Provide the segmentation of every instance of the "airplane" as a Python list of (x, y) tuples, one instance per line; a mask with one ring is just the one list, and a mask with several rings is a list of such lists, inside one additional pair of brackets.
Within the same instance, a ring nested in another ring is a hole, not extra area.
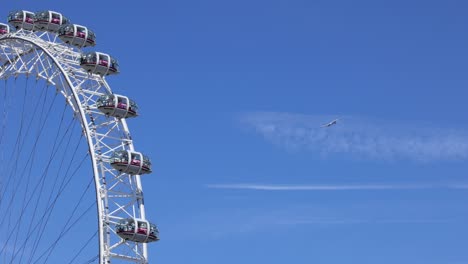
[(335, 119), (333, 120), (328, 123), (322, 125), (321, 127), (330, 127), (336, 124), (338, 123), (336, 122), (340, 119)]

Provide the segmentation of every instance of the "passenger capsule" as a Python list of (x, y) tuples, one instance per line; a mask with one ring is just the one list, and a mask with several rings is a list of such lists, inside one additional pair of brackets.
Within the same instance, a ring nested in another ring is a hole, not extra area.
[(40, 11), (35, 14), (35, 22), (34, 29), (39, 30), (44, 30), (54, 32), (58, 32), (59, 29), (61, 25), (69, 24), (70, 22), (66, 17), (61, 14), (57, 12), (51, 11)]
[(113, 94), (109, 94), (107, 95), (103, 95), (96, 101), (96, 105), (99, 110), (105, 114), (111, 116), (119, 118), (125, 118), (134, 117), (138, 115), (138, 107), (136, 103), (128, 98), (129, 97)]
[(66, 43), (79, 47), (79, 48), (91, 46), (95, 46), (95, 42), (96, 38), (93, 31), (83, 26), (75, 24), (66, 24), (59, 27), (58, 34), (59, 38)]
[(2, 35), (10, 33), (10, 26), (6, 24), (0, 23), (0, 35)]
[(17, 29), (21, 28), (27, 30), (32, 30), (34, 27), (34, 23), (35, 15), (33, 12), (23, 10), (19, 10), (19, 11), (11, 11), (8, 17), (8, 22), (12, 25)]
[(139, 152), (135, 152), (127, 150), (120, 150), (114, 152), (110, 160), (110, 165), (118, 171), (132, 175), (136, 175), (145, 174), (151, 173), (151, 161), (147, 156), (143, 155)]
[(101, 75), (108, 75), (115, 74), (119, 73), (119, 66), (117, 60), (107, 54), (98, 52), (89, 52), (81, 56), (80, 63), (81, 67), (85, 69), (88, 72)]
[(146, 220), (142, 219), (137, 219), (129, 218), (120, 220), (116, 226), (116, 233), (123, 239), (135, 242), (142, 243), (147, 243), (157, 241), (159, 240), (159, 231), (155, 224), (153, 224)]

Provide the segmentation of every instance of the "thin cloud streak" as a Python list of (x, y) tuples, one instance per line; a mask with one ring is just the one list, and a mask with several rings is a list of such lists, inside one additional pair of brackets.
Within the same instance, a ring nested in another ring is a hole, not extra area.
[(431, 185), (427, 184), (415, 185), (284, 185), (262, 184), (208, 184), (204, 186), (211, 189), (232, 189), (247, 190), (270, 191), (334, 191), (373, 190), (406, 190), (439, 189), (441, 188), (446, 189), (468, 189), (468, 185)]
[(290, 225), (321, 225), (319, 224), (328, 225), (339, 225), (362, 224), (423, 224), (431, 223), (435, 224), (455, 222), (451, 219), (359, 219), (335, 218), (337, 219), (329, 218), (312, 218), (314, 219), (292, 220), (281, 221), (277, 224)]
[(325, 156), (332, 154), (344, 154), (360, 158), (367, 158), (388, 160), (401, 159), (406, 159), (425, 162), (439, 160), (468, 160), (468, 131), (448, 128), (439, 128), (432, 125), (412, 123), (405, 124), (379, 120), (374, 120), (348, 116), (341, 116), (337, 124), (327, 128), (320, 127), (322, 124), (333, 120), (337, 116), (310, 115), (270, 112), (254, 112), (245, 114), (240, 117), (241, 123), (246, 127), (251, 128), (271, 143), (290, 150), (305, 150)]

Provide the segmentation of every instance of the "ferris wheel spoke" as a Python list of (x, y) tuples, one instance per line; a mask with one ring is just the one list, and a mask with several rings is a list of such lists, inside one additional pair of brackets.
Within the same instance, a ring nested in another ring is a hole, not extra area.
[[(50, 193), (46, 203), (45, 202), (47, 210), (45, 210), (43, 214), (39, 219), (38, 225), (42, 228), (38, 228), (38, 235), (35, 240), (33, 244), (34, 253), (36, 249), (41, 240), (42, 236), (47, 228), (48, 223), (51, 216), (54, 211), (55, 205), (57, 199), (56, 197), (53, 201), (52, 198), (56, 188), (56, 185), (59, 181), (59, 176), (61, 175), (60, 171), (64, 166), (65, 162), (65, 155), (63, 155), (58, 169), (55, 174), (55, 178), (53, 181), (53, 185), (50, 189)], [(70, 140), (74, 137), (71, 133), (68, 138), (66, 146), (69, 146)], [(67, 168), (70, 168), (73, 161), (72, 158), (68, 163)], [(61, 192), (60, 190), (64, 184), (64, 180), (59, 187), (59, 193)], [(81, 142), (80, 140), (77, 145), (76, 150)], [(31, 225), (32, 223), (34, 219), (31, 219)], [(74, 122), (70, 124), (76, 125)], [(27, 233), (31, 232), (29, 229)], [(68, 177), (64, 177), (65, 180)], [(69, 127), (66, 131), (68, 132)], [(41, 193), (43, 192), (38, 192)]]
[[(31, 121), (28, 126), (26, 135), (29, 134), (29, 133), (31, 126), (29, 126), (33, 123)], [(8, 178), (9, 180), (13, 178), (14, 178), (11, 174)], [(34, 119), (36, 112), (35, 112), (32, 119)], [(32, 155), (34, 152), (34, 148), (31, 152)], [(5, 199), (1, 199), (0, 201), (0, 205), (2, 201), (3, 200)], [(19, 174), (23, 176), (25, 174), (23, 173)], [(18, 189), (18, 186), (17, 186), (13, 189)], [(6, 188), (8, 188), (8, 184), (7, 183)], [(2, 194), (5, 194), (5, 192), (2, 192)], [(18, 163), (15, 163), (15, 167), (17, 164)], [(17, 182), (21, 183), (21, 179), (20, 181)], [(25, 169), (27, 166), (26, 164)], [(5, 132), (5, 130), (2, 131)], [(21, 141), (21, 139), (18, 140)], [(21, 149), (23, 148), (21, 147), (20, 147)], [(13, 193), (16, 194), (16, 192)], [(4, 187), (3, 185), (2, 187)], [(4, 197), (3, 195), (2, 197)], [(24, 173), (24, 170), (23, 171)], [(11, 200), (10, 201), (11, 203)]]
[(83, 218), (86, 214), (90, 212), (91, 209), (95, 206), (94, 204), (90, 204), (86, 210), (80, 214), (70, 226), (65, 229), (61, 235), (57, 237), (53, 243), (41, 254), (38, 257), (34, 262), (27, 262), (29, 263), (33, 263), (33, 264), (37, 263), (45, 256), (47, 257), (43, 263), (45, 263), (50, 256), (51, 253), (57, 245), (59, 241), (63, 239), (66, 234), (70, 231), (77, 222)]
[(2, 121), (2, 125), (0, 133), (0, 147), (2, 146), (5, 133), (7, 125), (7, 121), (10, 107), (11, 107), (11, 101), (9, 97), (7, 96), (8, 94), (8, 81), (6, 78), (4, 81), (4, 85), (3, 100), (2, 102), (3, 106)]
[[(20, 131), (18, 133), (18, 138), (17, 136), (16, 142), (19, 142), (21, 140), (20, 137), (21, 132), (22, 128), (22, 125), (20, 125)], [(10, 157), (9, 165), (10, 164), (12, 163), (13, 155), (16, 153), (13, 153)], [(52, 107), (53, 106), (49, 107), (49, 114), (50, 112), (50, 111)], [(22, 147), (22, 146), (19, 147), (21, 151)], [(43, 113), (41, 109), (41, 114)], [(23, 114), (22, 112), (22, 116), (23, 118)], [(21, 118), (22, 120), (24, 119), (22, 118)], [(41, 116), (43, 116), (42, 114)], [(44, 124), (45, 126), (45, 123)], [(15, 149), (16, 151), (16, 148)]]
[[(26, 191), (23, 193), (27, 194), (27, 191), (29, 186), (31, 173), (32, 173), (32, 169), (34, 160), (37, 150), (37, 143), (39, 142), (43, 129), (42, 131), (41, 126), (36, 133), (36, 139), (23, 169), (20, 174), (22, 179), (24, 177), (26, 169), (27, 169), (29, 165), (29, 172), (27, 173), (26, 186)], [(39, 119), (39, 120), (43, 120), (44, 116), (44, 107), (45, 103), (41, 108)], [(26, 135), (28, 135), (31, 128), (32, 123), (31, 121), (28, 125), (26, 132)], [(44, 89), (42, 89), (38, 102), (42, 100), (44, 93)], [(32, 116), (31, 120), (34, 120), (38, 111), (35, 111)], [(22, 180), (20, 180), (15, 189), (16, 191), (20, 186)], [(37, 103), (36, 105), (35, 109), (36, 107), (37, 109)], [(60, 126), (62, 125), (61, 123)], [(25, 141), (24, 139), (23, 142)], [(24, 206), (24, 201), (23, 204)]]
[[(18, 222), (15, 223), (15, 227), (16, 226), (20, 223), (21, 223), (25, 206), (24, 201), (25, 201), (23, 198), (23, 203), (21, 212)], [(12, 198), (19, 192), (17, 192), (18, 188), (18, 184), (17, 186), (13, 187), (13, 193)], [(13, 248), (13, 252), (16, 247), (16, 245), (18, 234), (20, 232), (16, 232), (15, 240)], [(19, 177), (23, 178), (25, 174), (24, 172), (28, 166), (27, 164), (25, 167), (24, 165), (24, 170), (20, 174), (21, 176)], [(35, 150), (34, 147), (30, 153), (30, 157), (35, 154)], [(10, 198), (9, 208), (13, 199), (11, 199)], [(36, 142), (39, 138), (39, 135), (36, 136)], [(8, 223), (8, 228), (12, 228), (11, 227)], [(23, 181), (21, 180), (17, 182), (20, 183)], [(2, 253), (4, 250), (4, 248), (2, 248)], [(13, 178), (13, 176), (8, 177), (11, 178)], [(28, 180), (27, 187), (29, 183), (29, 181)], [(11, 211), (7, 209), (7, 211), (11, 212)], [(31, 133), (27, 133), (24, 135), (29, 134)], [(11, 236), (8, 238), (11, 239)], [(25, 188), (28, 189), (28, 187)], [(27, 193), (27, 191), (24, 192)]]
[[(27, 89), (25, 89), (25, 93), (23, 99), (21, 115), (20, 120), (19, 130), (16, 137), (15, 143), (13, 148), (13, 152), (7, 164), (13, 164), (11, 168), (7, 173), (7, 175), (14, 175), (8, 178), (13, 179), (12, 185), (15, 186), (17, 180), (15, 176), (17, 171), (16, 170), (18, 163), (19, 156), (22, 150), (20, 142), (21, 142), (21, 137), (24, 124), (24, 119), (25, 111), (24, 111), (26, 103), (27, 93)], [(17, 192), (13, 192), (5, 212), (8, 212), (8, 217), (3, 217), (0, 223), (0, 229), (7, 218), (9, 223), (11, 219), (11, 212), (10, 210)], [(3, 192), (0, 201), (0, 206), (4, 199), (4, 194), (7, 192)], [(8, 181), (6, 188), (9, 188), (8, 184), (12, 181)], [(26, 84), (27, 86), (27, 81)]]
[[(34, 144), (32, 152), (33, 152), (33, 156), (32, 157), (27, 174), (26, 183), (26, 185), (21, 205), (22, 210), (23, 212), (26, 208), (26, 202), (30, 184), (31, 182), (31, 176), (33, 171), (33, 167), (34, 161), (37, 151), (37, 144)], [(16, 232), (15, 237), (13, 249), (13, 253), (14, 252), (16, 251), (16, 246), (18, 241), (19, 233), (21, 232)], [(18, 220), (20, 227), (22, 224), (23, 218), (23, 214), (22, 213)], [(42, 130), (38, 129), (36, 136), (37, 137), (39, 137), (42, 131)], [(41, 99), (44, 93), (44, 87), (41, 91), (41, 95), (38, 97)], [(38, 112), (34, 112), (32, 119), (34, 119), (35, 115)], [(27, 168), (28, 166), (26, 163), (25, 168)], [(24, 175), (24, 171), (20, 174)], [(28, 127), (28, 131), (30, 129), (29, 125)], [(42, 115), (41, 115), (40, 119), (42, 119)], [(45, 112), (41, 111), (42, 114)], [(42, 110), (44, 110), (43, 107)]]
[(99, 254), (95, 256), (87, 261), (83, 262), (83, 264), (89, 264), (93, 263), (99, 259)]
[[(72, 177), (75, 175), (78, 170), (84, 163), (86, 161), (87, 155), (85, 155), (79, 164), (77, 168), (75, 168), (72, 174), (68, 176), (69, 169), (67, 171), (60, 185), (59, 189), (50, 203), (48, 203), (46, 208), (40, 218), (41, 219), (45, 218), (49, 219), (51, 215), (54, 211), (55, 206), (59, 198), (63, 193), (66, 188), (70, 182)], [(33, 249), (28, 262), (29, 264), (32, 259), (34, 255), (41, 240), (42, 236), (40, 235), (35, 237), (36, 238), (33, 244)], [(33, 230), (37, 230), (36, 233), (40, 231), (42, 235), (44, 230), (46, 229), (47, 223), (44, 226), (42, 221), (35, 223)], [(67, 167), (71, 169), (71, 164)], [(41, 226), (42, 228), (37, 229)]]
[[(46, 181), (47, 171), (47, 165), (45, 170), (39, 180), (36, 184), (33, 191), (30, 193), (29, 198), (26, 203), (26, 196), (27, 192), (25, 192), (25, 196), (23, 200), (23, 204), (22, 208), (20, 212), (19, 220), (18, 220), (13, 228), (15, 228), (21, 224), (23, 216), (26, 211), (27, 207), (30, 205), (31, 201), (35, 200), (35, 204), (33, 206), (33, 212), (31, 218), (30, 216), (30, 221), (28, 230), (25, 234), (30, 234), (32, 235), (31, 228), (36, 217), (39, 206), (39, 201), (41, 201), (41, 197), (44, 191), (42, 191)], [(56, 147), (55, 145), (51, 153), (56, 153)], [(59, 146), (62, 145), (62, 140), (60, 140)], [(65, 133), (62, 138), (64, 138), (67, 133)], [(17, 253), (17, 252), (13, 256), (13, 260)], [(36, 146), (37, 140), (36, 141), (34, 147)], [(50, 165), (50, 158), (48, 163)], [(38, 133), (38, 137), (39, 135), (42, 133)], [(29, 161), (32, 159), (28, 159), (28, 163)], [(28, 238), (32, 237), (30, 235)], [(24, 171), (22, 174), (24, 175)], [(72, 125), (73, 123), (69, 124)], [(43, 219), (43, 217), (40, 218)], [(36, 195), (37, 192), (37, 197)]]
[[(17, 166), (18, 158), (18, 155), (20, 155), (22, 148), (21, 149), (22, 146), (21, 141), (23, 133), (25, 114), (26, 101), (28, 97), (28, 83), (29, 77), (26, 82), (26, 86), (24, 90), (23, 100), (22, 105), (19, 130), (15, 141), (14, 151), (15, 151), (11, 157), (9, 164), (14, 161), (15, 167)], [(15, 157), (14, 158), (15, 153), (17, 156)]]
[[(77, 202), (76, 202), (74, 207), (73, 210), (69, 216), (67, 220), (63, 226), (60, 233), (58, 237), (60, 238), (66, 234), (66, 231), (68, 228), (69, 223), (71, 222), (74, 216), (82, 202), (90, 187), (93, 182), (93, 178), (90, 178), (90, 180), (86, 188), (82, 193), (80, 197)], [(53, 250), (52, 248), (46, 259), (51, 255)]]
[[(11, 207), (12, 203), (13, 202), (17, 192), (16, 191), (18, 188), (18, 184), (16, 188), (14, 188), (12, 197), (11, 197), (9, 205), (7, 209)], [(38, 184), (34, 190), (32, 194), (36, 193), (38, 185), (42, 182), (45, 176), (47, 176), (47, 170), (42, 173), (41, 181), (38, 182)], [(53, 149), (52, 147), (51, 155), (47, 168), (50, 166), (51, 160), (55, 154), (54, 150), (56, 150), (56, 144), (54, 144)], [(27, 165), (29, 164), (33, 157), (35, 147), (33, 149), (28, 156), (28, 158), (26, 164)], [(38, 146), (36, 145), (40, 138), (41, 134), (40, 132), (36, 137), (35, 144), (33, 145)], [(17, 159), (15, 163), (16, 167), (19, 159), (19, 157), (17, 157)], [(15, 167), (12, 171), (15, 172), (17, 171)], [(9, 176), (14, 179), (17, 177)], [(3, 222), (0, 222), (0, 227), (2, 223)], [(24, 172), (20, 174), (24, 175)], [(28, 202), (29, 205), (29, 202), (31, 199)], [(56, 143), (57, 141), (54, 142)]]
[(86, 246), (88, 246), (92, 239), (93, 239), (97, 236), (98, 232), (97, 230), (85, 243), (76, 254), (68, 263), (68, 264), (72, 264), (76, 259), (82, 252)]
[[(4, 160), (4, 153), (3, 149), (5, 135), (6, 133), (7, 123), (9, 112), (11, 106), (11, 102), (10, 98), (7, 98), (7, 91), (8, 89), (7, 82), (5, 79), (5, 88), (3, 104), (3, 112), (2, 129), (0, 139), (0, 147), (2, 147), (1, 159), (3, 165), (7, 163)], [(6, 177), (8, 178), (6, 183), (2, 180), (0, 186), (0, 210), (1, 208), (2, 202), (4, 198), (5, 193), (4, 191), (7, 187), (8, 186), (11, 179), (11, 177)], [(2, 175), (5, 175), (5, 166), (1, 166), (1, 171)], [(12, 94), (15, 90), (17, 89), (12, 89)], [(16, 84), (16, 82), (13, 83)]]

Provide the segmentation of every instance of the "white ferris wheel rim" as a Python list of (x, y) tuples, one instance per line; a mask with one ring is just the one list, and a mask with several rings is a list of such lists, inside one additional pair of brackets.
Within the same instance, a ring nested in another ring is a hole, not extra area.
[[(114, 138), (108, 134), (98, 132), (101, 125), (95, 121), (103, 118), (103, 114), (93, 108), (92, 104), (102, 92), (113, 94), (104, 77), (88, 73), (76, 66), (76, 60), (80, 54), (79, 50), (58, 40), (53, 34), (46, 32), (35, 32), (21, 29), (16, 32), (0, 36), (0, 48), (2, 52), (1, 56), (6, 57), (7, 61), (0, 68), (0, 79), (7, 79), (22, 74), (28, 75), (36, 73), (36, 78), (42, 78), (51, 83), (65, 98), (67, 103), (71, 106), (81, 125), (83, 133), (86, 138), (94, 176), (97, 208), (98, 208), (99, 263), (110, 263), (115, 260), (133, 263), (148, 263), (148, 252), (146, 243), (137, 243), (125, 240), (118, 237), (113, 227), (118, 221), (126, 217), (133, 218), (146, 219), (141, 180), (139, 175), (129, 175), (115, 171), (107, 165), (111, 152), (120, 149), (134, 151), (134, 145), (125, 118), (119, 119), (111, 117), (105, 117), (107, 125), (121, 132), (124, 137), (119, 139)], [(56, 67), (65, 81), (60, 84), (56, 82), (57, 76), (52, 72), (51, 76), (44, 75), (45, 68), (50, 69)], [(23, 54), (19, 51), (32, 50), (35, 62), (21, 60)], [(80, 84), (85, 81), (90, 81), (97, 85), (91, 90), (84, 89)], [(121, 188), (129, 188), (129, 192), (122, 194), (119, 188), (120, 183), (130, 185)], [(44, 61), (51, 60), (54, 65), (47, 65)], [(128, 196), (125, 202), (120, 202), (123, 196)], [(119, 193), (120, 197), (111, 193)], [(12, 55), (16, 55), (14, 60)], [(125, 248), (124, 252), (120, 248)]]

